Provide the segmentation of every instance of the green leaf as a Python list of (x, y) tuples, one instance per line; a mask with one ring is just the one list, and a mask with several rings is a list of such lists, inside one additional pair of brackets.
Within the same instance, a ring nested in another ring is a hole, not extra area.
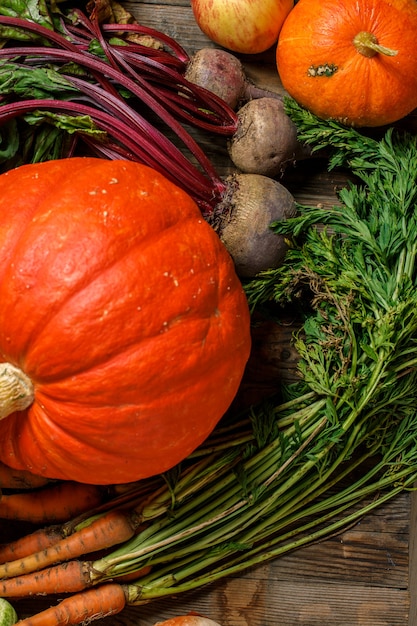
[[(46, 0), (2, 0), (0, 6), (0, 15), (25, 19), (36, 23), (51, 30), (61, 31), (60, 23), (58, 19), (60, 12), (56, 4), (53, 0), (49, 2)], [(38, 41), (41, 37), (26, 30), (0, 25), (0, 39), (6, 41), (10, 40), (25, 41)]]
[(8, 160), (13, 158), (16, 154), (19, 148), (19, 135), (16, 121), (17, 120), (13, 119), (0, 126), (0, 164)]
[(54, 126), (71, 134), (76, 133), (80, 133), (98, 137), (104, 140), (107, 136), (106, 132), (97, 128), (92, 118), (86, 115), (82, 115), (78, 116), (74, 115), (68, 115), (45, 110), (38, 110), (24, 116), (25, 121), (31, 125), (37, 125), (46, 122)]
[(366, 353), (366, 355), (374, 361), (377, 362), (378, 360), (378, 354), (368, 345), (364, 343), (360, 343), (360, 346), (362, 350)]
[(55, 98), (66, 99), (78, 91), (66, 78), (51, 68), (47, 67), (33, 67), (20, 65), (6, 61), (0, 62), (0, 94), (7, 96), (14, 96), (24, 99), (42, 99)]

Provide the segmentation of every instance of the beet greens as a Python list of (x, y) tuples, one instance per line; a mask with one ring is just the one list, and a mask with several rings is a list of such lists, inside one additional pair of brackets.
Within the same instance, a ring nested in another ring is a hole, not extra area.
[[(194, 198), (204, 213), (209, 213), (219, 200), (225, 188), (212, 163), (189, 131), (191, 126), (213, 134), (229, 136), (236, 130), (237, 119), (235, 113), (216, 95), (188, 81), (184, 76), (189, 57), (179, 44), (167, 36), (137, 24), (104, 24), (74, 8), (69, 15), (36, 21), (8, 15), (0, 17), (0, 35), (9, 37), (0, 52), (0, 103), (1, 145), (0, 162), (2, 171), (27, 162), (84, 154), (110, 158), (121, 158), (139, 161), (156, 169), (180, 186)], [(162, 45), (155, 47), (138, 43), (135, 37), (150, 36)]]

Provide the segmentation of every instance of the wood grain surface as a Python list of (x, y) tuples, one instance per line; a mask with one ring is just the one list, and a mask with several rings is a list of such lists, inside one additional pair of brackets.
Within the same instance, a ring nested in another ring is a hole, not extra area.
[[(215, 585), (182, 596), (127, 609), (119, 615), (102, 619), (99, 623), (103, 626), (149, 626), (175, 615), (197, 611), (217, 621), (224, 626), (417, 626), (417, 612), (414, 595), (409, 590), (416, 585), (415, 555), (417, 548), (412, 530), (416, 520), (416, 505), (411, 494), (404, 494), (365, 518), (344, 533), (253, 569), (239, 577), (229, 578)], [(147, 1), (123, 1), (123, 6), (145, 25), (153, 27), (177, 39), (190, 54), (203, 46), (212, 45), (196, 26), (188, 0)], [(280, 377), (296, 376), (296, 356), (289, 347), (287, 333), (265, 324), (258, 329), (254, 338), (257, 356), (251, 363), (251, 375), (244, 392), (255, 395), (261, 386), (275, 385)], [(340, 172), (327, 173), (324, 162), (316, 160), (299, 164), (286, 173), (282, 181), (302, 203), (332, 205), (337, 201), (336, 191), (346, 183), (346, 177)], [(249, 58), (242, 57), (248, 77), (258, 85), (279, 93), (283, 92), (274, 64), (274, 50)], [(224, 140), (200, 135), (199, 140), (223, 176), (232, 171)], [(24, 599), (15, 603), (19, 616), (30, 615), (60, 599)], [(3, 523), (3, 538), (11, 528)]]

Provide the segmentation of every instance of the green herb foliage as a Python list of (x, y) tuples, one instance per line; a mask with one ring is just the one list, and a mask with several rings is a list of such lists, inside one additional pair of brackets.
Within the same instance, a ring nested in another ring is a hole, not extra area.
[(266, 272), (248, 285), (248, 295), (253, 307), (271, 299), (278, 303), (297, 302), (305, 317), (304, 326), (296, 341), (296, 346), (301, 356), (300, 367), (305, 382), (318, 394), (326, 397), (337, 422), (344, 425), (352, 423), (370, 410), (379, 420), (381, 412), (390, 411), (394, 418), (416, 410), (415, 383), (417, 311), (416, 268), (417, 232), (417, 143), (415, 137), (389, 129), (382, 139), (378, 140), (332, 122), (321, 121), (289, 100), (286, 108), (300, 130), (300, 139), (318, 150), (324, 147), (331, 150), (330, 167), (347, 166), (358, 178), (358, 184), (351, 184), (340, 192), (340, 205), (328, 210), (318, 207), (300, 206), (298, 217), (273, 226), (275, 231), (284, 234), (291, 239), (292, 245), (284, 265), (276, 271)]

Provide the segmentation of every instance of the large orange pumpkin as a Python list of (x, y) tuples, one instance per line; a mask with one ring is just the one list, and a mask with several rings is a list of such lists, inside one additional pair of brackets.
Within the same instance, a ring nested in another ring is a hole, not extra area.
[(417, 0), (363, 0), (359, 2), (351, 0), (300, 0), (285, 21), (280, 33), (277, 49), (277, 66), (283, 86), (294, 99), (320, 117), (325, 119), (332, 118), (348, 125), (365, 126), (381, 126), (400, 119), (417, 107)]
[(202, 218), (196, 204), (186, 194), (155, 171), (136, 163), (88, 158), (76, 158), (19, 167), (0, 176), (0, 413), (0, 459), (7, 465), (44, 476), (100, 484), (127, 482), (165, 471), (186, 456), (204, 440), (228, 408), (237, 391), (250, 350), (249, 314), (246, 299), (229, 255), (212, 228)]

